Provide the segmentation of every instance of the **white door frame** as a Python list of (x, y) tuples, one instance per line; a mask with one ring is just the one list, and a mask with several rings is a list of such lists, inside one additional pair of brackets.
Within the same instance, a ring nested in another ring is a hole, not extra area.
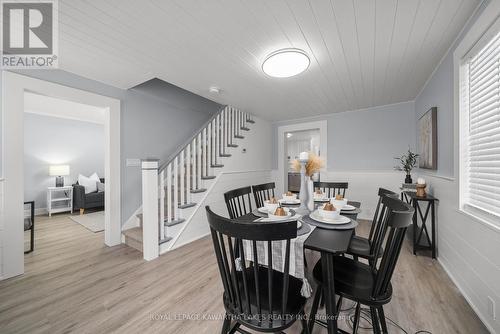
[(3, 242), (3, 251), (0, 255), (3, 263), (3, 271), (0, 275), (3, 279), (24, 273), (24, 235), (23, 222), (24, 210), (23, 206), (24, 198), (24, 92), (28, 91), (47, 96), (99, 107), (106, 110), (104, 127), (105, 133), (105, 245), (113, 246), (121, 243), (121, 210), (120, 169), (120, 100), (45, 81), (2, 70), (2, 108), (3, 112), (2, 131), (3, 158), (2, 156), (4, 184), (4, 227), (0, 242)]
[(288, 179), (287, 177), (288, 171), (285, 165), (285, 142), (284, 137), (286, 132), (302, 131), (307, 130), (319, 129), (320, 133), (320, 154), (325, 162), (325, 169), (326, 171), (327, 155), (327, 120), (300, 123), (289, 125), (278, 126), (278, 169), (277, 190), (281, 189), (283, 191), (287, 190)]

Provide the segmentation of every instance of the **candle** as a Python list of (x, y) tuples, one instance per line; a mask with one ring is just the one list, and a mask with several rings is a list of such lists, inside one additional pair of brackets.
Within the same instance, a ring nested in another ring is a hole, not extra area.
[(426, 183), (426, 181), (422, 178), (418, 178), (417, 180), (417, 184), (425, 185)]
[(299, 155), (299, 160), (307, 160), (309, 159), (309, 155), (308, 152), (301, 152)]

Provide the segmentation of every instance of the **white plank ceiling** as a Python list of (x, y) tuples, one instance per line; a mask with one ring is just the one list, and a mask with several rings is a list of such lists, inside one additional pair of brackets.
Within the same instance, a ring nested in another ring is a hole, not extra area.
[[(288, 119), (370, 107), (413, 100), (481, 0), (208, 0), (87, 0), (83, 1), (61, 0), (59, 4), (60, 68), (95, 80), (126, 89), (152, 78), (156, 77), (223, 104), (231, 104), (247, 111), (271, 120)], [(262, 62), (268, 54), (278, 49), (290, 47), (303, 49), (311, 59), (311, 65), (307, 71), (293, 78), (276, 79), (266, 76), (261, 69)], [(222, 91), (218, 96), (209, 93), (209, 86), (219, 86)]]

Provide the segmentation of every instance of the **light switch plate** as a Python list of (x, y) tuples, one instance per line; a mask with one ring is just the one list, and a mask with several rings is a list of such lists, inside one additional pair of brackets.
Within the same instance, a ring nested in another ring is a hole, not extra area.
[(140, 167), (141, 165), (141, 159), (133, 158), (127, 158), (126, 161), (126, 166), (129, 167)]

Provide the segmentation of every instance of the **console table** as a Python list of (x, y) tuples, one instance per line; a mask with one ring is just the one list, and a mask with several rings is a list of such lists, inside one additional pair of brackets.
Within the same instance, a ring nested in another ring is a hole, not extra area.
[[(413, 242), (413, 254), (416, 255), (416, 252), (420, 250), (431, 250), (432, 254), (432, 258), (436, 258), (435, 229), (435, 202), (439, 200), (429, 194), (424, 197), (417, 196), (415, 192), (407, 191), (401, 191), (401, 200), (406, 202), (414, 207), (413, 226), (412, 236)], [(431, 228), (431, 236), (429, 236), (429, 231), (427, 227), (428, 220), (430, 220)], [(425, 236), (426, 244), (422, 244), (422, 237)], [(418, 223), (420, 216), (421, 226)]]

